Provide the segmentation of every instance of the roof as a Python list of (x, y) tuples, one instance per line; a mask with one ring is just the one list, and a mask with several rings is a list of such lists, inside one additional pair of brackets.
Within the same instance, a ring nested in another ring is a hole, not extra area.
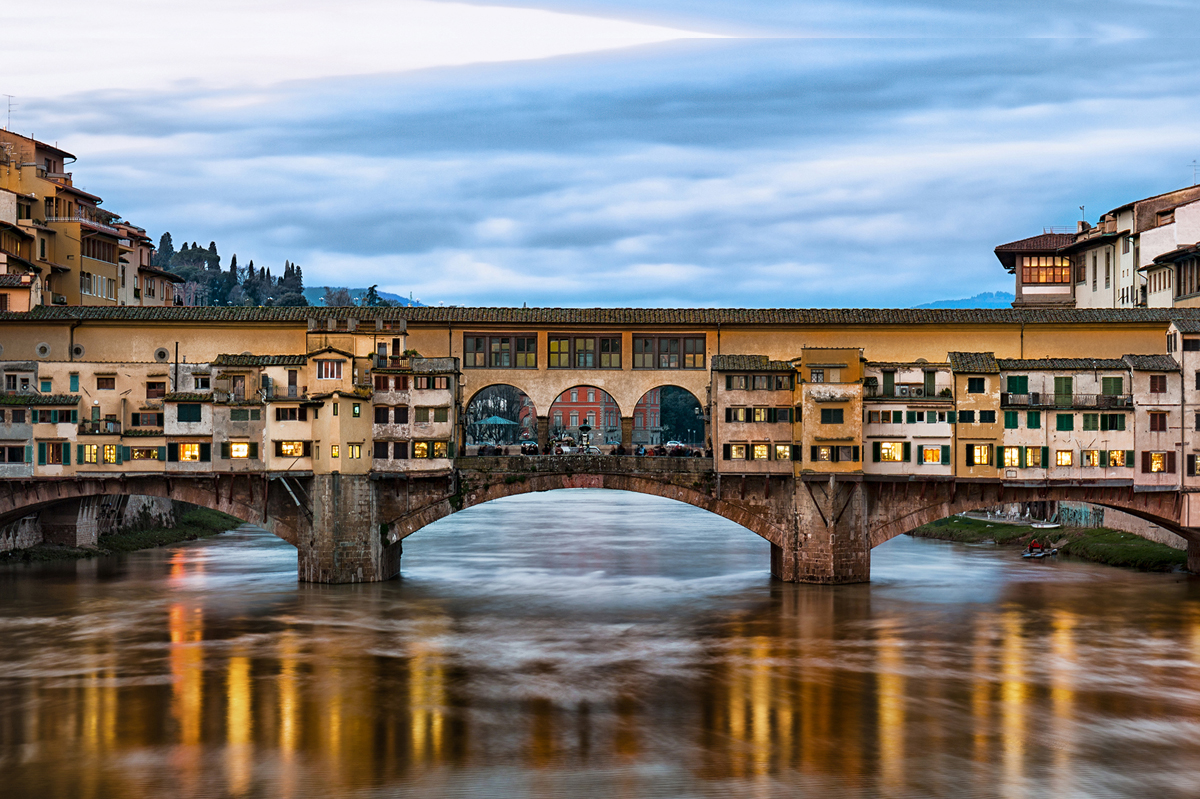
[(368, 308), (350, 307), (203, 307), (169, 306), (154, 307), (40, 306), (28, 312), (0, 312), (0, 321), (62, 322), (91, 321), (250, 323), (306, 323), (308, 319), (404, 320), (416, 324), (503, 326), (515, 329), (525, 326), (566, 326), (643, 325), (689, 327), (724, 325), (835, 326), (861, 325), (1034, 324), (1122, 323), (1131, 324), (1165, 324), (1174, 318), (1200, 318), (1200, 308), (1067, 309), (1063, 308), (940, 309), (802, 308), (596, 308), (416, 307)]
[(770, 360), (768, 356), (762, 355), (714, 355), (711, 359), (711, 367), (713, 371), (785, 371), (790, 372), (795, 371), (791, 362)]
[(948, 360), (953, 371), (963, 373), (986, 374), (999, 374), (999, 367), (993, 353), (948, 352)]
[(74, 406), (79, 403), (80, 395), (58, 394), (40, 394), (29, 392), (17, 393), (7, 392), (0, 395), (0, 405), (14, 406)]
[(23, 275), (19, 274), (0, 274), (0, 288), (23, 288), (27, 289), (31, 288), (31, 283), (26, 282), (22, 282)]
[(210, 364), (215, 367), (248, 366), (304, 366), (307, 362), (307, 357), (303, 355), (249, 355), (219, 354)]
[(994, 248), (994, 252), (1008, 252), (1055, 251), (1075, 243), (1075, 234), (1044, 233), (1039, 235), (999, 245)]
[(1166, 355), (1124, 355), (1123, 360), (1130, 368), (1136, 371), (1179, 371), (1180, 367), (1173, 357)]
[(164, 402), (211, 402), (213, 399), (212, 393), (188, 392), (173, 392), (165, 395)]
[(1139, 271), (1145, 271), (1152, 268), (1156, 265), (1160, 265), (1173, 263), (1184, 257), (1200, 253), (1200, 242), (1192, 245), (1182, 245), (1172, 250), (1162, 254), (1154, 258), (1151, 264), (1139, 268)]
[(1032, 371), (1043, 370), (1066, 371), (1087, 371), (1120, 369), (1124, 370), (1128, 368), (1128, 364), (1122, 359), (1105, 359), (1046, 358), (1042, 359), (998, 359), (997, 363), (1002, 371)]
[(157, 267), (146, 265), (140, 265), (136, 268), (141, 272), (145, 272), (160, 276), (174, 283), (183, 283), (187, 282), (185, 278), (169, 271), (161, 269)]
[(1178, 330), (1183, 333), (1200, 333), (1200, 319), (1177, 319), (1172, 322)]
[(457, 358), (449, 357), (438, 357), (434, 358), (416, 357), (411, 357), (410, 362), (410, 368), (413, 373), (449, 373), (457, 371)]

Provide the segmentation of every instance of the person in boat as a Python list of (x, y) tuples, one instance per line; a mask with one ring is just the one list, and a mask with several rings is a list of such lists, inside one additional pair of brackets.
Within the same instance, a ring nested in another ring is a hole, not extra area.
[(1036, 538), (1030, 541), (1029, 550), (1032, 552), (1039, 552), (1043, 550), (1043, 546)]

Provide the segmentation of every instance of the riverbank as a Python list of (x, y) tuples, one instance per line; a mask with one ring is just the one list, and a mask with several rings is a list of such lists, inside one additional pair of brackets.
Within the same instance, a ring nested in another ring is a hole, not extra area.
[(910, 532), (911, 536), (969, 543), (994, 543), (999, 546), (1024, 549), (1033, 537), (1056, 546), (1061, 554), (1103, 564), (1147, 571), (1169, 571), (1186, 568), (1187, 553), (1143, 538), (1134, 534), (1106, 528), (1074, 528), (1038, 529), (1025, 525), (1017, 525), (958, 516), (952, 516), (923, 526)]
[(207, 508), (195, 508), (178, 516), (174, 527), (158, 527), (133, 530), (102, 536), (96, 549), (80, 548), (43, 544), (23, 549), (0, 553), (0, 564), (42, 562), (77, 559), (137, 551), (188, 541), (211, 537), (235, 528), (242, 524), (239, 519)]

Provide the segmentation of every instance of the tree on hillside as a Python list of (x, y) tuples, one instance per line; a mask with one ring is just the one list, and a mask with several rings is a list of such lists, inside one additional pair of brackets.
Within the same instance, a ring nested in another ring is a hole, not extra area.
[(383, 298), (378, 294), (377, 285), (371, 285), (361, 299), (360, 304), (365, 307), (394, 307), (398, 304), (394, 301)]
[(323, 304), (328, 307), (339, 306), (353, 306), (354, 302), (347, 288), (341, 287), (336, 289), (326, 286), (323, 295)]

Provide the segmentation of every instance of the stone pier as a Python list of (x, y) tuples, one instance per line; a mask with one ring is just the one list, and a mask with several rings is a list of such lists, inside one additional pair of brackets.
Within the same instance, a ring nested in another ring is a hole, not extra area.
[(308, 529), (300, 531), (297, 538), (298, 558), (298, 575), (303, 581), (326, 583), (374, 582), (389, 579), (399, 574), (401, 544), (388, 542), (387, 528), (378, 517), (377, 483), (371, 480), (369, 475), (344, 475), (336, 473), (316, 475), (311, 478), (311, 518)]

